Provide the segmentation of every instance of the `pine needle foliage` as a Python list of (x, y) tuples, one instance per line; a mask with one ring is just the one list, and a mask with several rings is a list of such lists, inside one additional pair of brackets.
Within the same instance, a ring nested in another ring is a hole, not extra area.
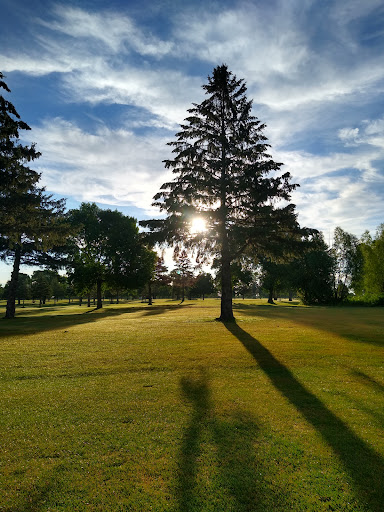
[[(0, 94), (0, 251), (0, 259), (13, 262), (13, 268), (9, 288), (6, 312), (6, 318), (13, 318), (15, 314), (15, 302), (20, 264), (37, 264), (51, 259), (47, 252), (51, 250), (53, 246), (62, 243), (68, 234), (68, 227), (65, 222), (64, 217), (65, 200), (61, 199), (55, 199), (50, 195), (46, 194), (44, 188), (38, 185), (40, 174), (29, 167), (30, 163), (41, 156), (34, 144), (24, 145), (20, 142), (19, 135), (20, 130), (30, 130), (29, 126), (21, 120), (20, 116), (12, 103)], [(0, 72), (0, 88), (9, 93), (10, 89), (3, 80), (4, 75)]]
[[(175, 140), (169, 143), (173, 150), (174, 158), (165, 161), (165, 167), (172, 170), (176, 177), (173, 181), (163, 184), (159, 193), (155, 195), (153, 204), (168, 215), (165, 219), (145, 221), (141, 223), (150, 230), (159, 243), (164, 241), (176, 247), (176, 252), (182, 246), (196, 250), (200, 261), (208, 256), (218, 258), (221, 268), (221, 290), (222, 304), (220, 320), (229, 321), (233, 319), (230, 263), (248, 251), (254, 254), (281, 254), (289, 249), (290, 239), (296, 238), (300, 232), (293, 204), (289, 204), (290, 194), (298, 185), (290, 183), (290, 173), (280, 173), (282, 164), (274, 161), (269, 153), (270, 146), (264, 133), (265, 125), (256, 117), (252, 115), (252, 101), (247, 99), (245, 81), (238, 79), (224, 64), (215, 68), (203, 88), (207, 97), (201, 104), (194, 103)], [(190, 228), (193, 217), (199, 214), (205, 221), (207, 228), (204, 232), (192, 234)]]

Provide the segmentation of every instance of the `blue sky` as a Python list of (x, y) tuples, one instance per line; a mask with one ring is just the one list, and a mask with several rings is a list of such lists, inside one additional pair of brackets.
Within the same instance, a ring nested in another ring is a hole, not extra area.
[[(215, 66), (224, 63), (240, 78), (246, 79), (249, 98), (254, 100), (254, 114), (267, 125), (266, 132), (274, 159), (283, 163), (300, 187), (293, 195), (301, 224), (323, 230), (327, 242), (336, 225), (359, 236), (367, 229), (373, 231), (383, 221), (384, 175), (384, 7), (382, 0), (305, 0), (203, 1), (166, 0), (142, 1), (67, 0), (63, 3), (44, 0), (1, 0), (0, 67), (12, 92), (9, 98), (32, 130), (24, 133), (25, 143), (35, 142), (43, 156), (33, 166), (42, 173), (41, 183), (52, 193), (66, 198), (69, 209), (78, 206), (81, 201), (94, 201), (102, 207), (116, 208), (141, 220), (159, 214), (151, 206), (152, 197), (169, 177), (161, 161), (169, 156), (168, 141), (172, 140), (192, 103), (203, 100), (202, 85)], [(11, 268), (3, 265), (0, 269), (0, 283), (8, 280)]]

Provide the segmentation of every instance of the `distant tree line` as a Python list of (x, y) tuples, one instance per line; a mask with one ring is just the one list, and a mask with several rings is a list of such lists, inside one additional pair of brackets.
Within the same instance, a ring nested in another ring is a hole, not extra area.
[(374, 238), (366, 231), (360, 239), (339, 227), (335, 229), (333, 242), (331, 247), (327, 246), (320, 233), (313, 241), (313, 248), (286, 261), (278, 261), (268, 260), (261, 263), (261, 279), (262, 287), (268, 291), (268, 301), (273, 302), (273, 297), (296, 294), (306, 304), (335, 304), (348, 302), (359, 304), (384, 305), (384, 223), (378, 227)]

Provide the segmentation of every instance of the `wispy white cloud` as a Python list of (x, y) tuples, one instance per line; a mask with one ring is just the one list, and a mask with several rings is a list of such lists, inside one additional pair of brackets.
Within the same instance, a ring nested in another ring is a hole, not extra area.
[(170, 52), (173, 46), (173, 42), (161, 40), (153, 35), (147, 30), (145, 31), (137, 26), (131, 18), (119, 12), (115, 12), (111, 10), (106, 10), (103, 12), (91, 12), (81, 8), (61, 5), (57, 5), (54, 10), (56, 17), (55, 21), (38, 20), (41, 25), (59, 33), (65, 34), (79, 41), (92, 39), (91, 40), (102, 43), (107, 49), (113, 53), (135, 51), (144, 56), (160, 57)]
[(151, 204), (153, 195), (157, 192), (167, 175), (164, 171), (162, 160), (169, 156), (169, 151), (162, 137), (150, 136), (144, 139), (125, 129), (112, 130), (104, 126), (100, 127), (95, 134), (87, 133), (74, 124), (57, 118), (44, 121), (42, 126), (33, 128), (34, 136), (43, 155), (37, 163), (36, 169), (42, 172), (42, 183), (48, 190), (64, 196), (70, 196), (79, 201), (95, 201), (103, 204), (114, 204), (122, 206), (135, 206), (147, 212), (152, 211)]

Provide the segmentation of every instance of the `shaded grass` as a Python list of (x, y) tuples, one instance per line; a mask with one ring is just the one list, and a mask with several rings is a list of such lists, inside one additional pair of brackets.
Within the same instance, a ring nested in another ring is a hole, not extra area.
[(239, 301), (236, 305), (237, 324), (224, 325), (213, 320), (218, 315), (219, 301), (192, 301), (182, 305), (159, 300), (152, 308), (138, 303), (107, 306), (104, 310), (85, 313), (84, 306), (57, 307), (46, 311), (18, 310), (20, 316), (11, 322), (0, 321), (0, 398), (2, 406), (0, 417), (0, 511), (157, 511), (305, 511), (310, 510), (383, 511), (384, 406), (383, 322), (375, 309), (280, 307), (268, 307), (257, 301)]

